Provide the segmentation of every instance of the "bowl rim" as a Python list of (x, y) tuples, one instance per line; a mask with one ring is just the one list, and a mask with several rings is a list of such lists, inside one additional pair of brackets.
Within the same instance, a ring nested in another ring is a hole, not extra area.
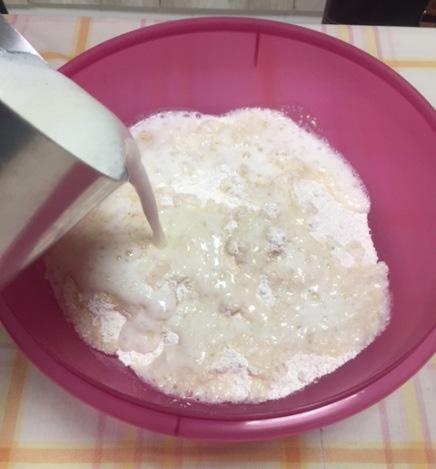
[(182, 34), (217, 31), (222, 32), (228, 31), (254, 33), (259, 36), (263, 34), (283, 37), (310, 43), (341, 56), (365, 68), (389, 84), (408, 100), (420, 113), (420, 114), (436, 132), (436, 112), (432, 105), (406, 80), (393, 69), (368, 53), (348, 43), (324, 33), (301, 26), (279, 21), (255, 18), (243, 17), (211, 16), (207, 17), (173, 20), (142, 27), (114, 37), (92, 47), (67, 62), (57, 70), (74, 81), (74, 75), (89, 65), (117, 52), (141, 43)]
[[(7, 330), (31, 361), (54, 381), (69, 392), (92, 406), (130, 423), (172, 435), (219, 440), (236, 441), (263, 439), (294, 434), (334, 422), (360, 411), (384, 397), (406, 381), (432, 356), (436, 349), (436, 324), (416, 347), (407, 351), (389, 368), (381, 371), (362, 384), (341, 394), (338, 400), (333, 399), (309, 410), (278, 417), (267, 417), (259, 419), (229, 420), (182, 416), (157, 410), (126, 400), (104, 387), (99, 387), (63, 365), (45, 351), (21, 325), (0, 296), (0, 315)], [(436, 131), (436, 113), (430, 103), (392, 69), (363, 51), (328, 35), (302, 27), (276, 21), (237, 17), (207, 17), (169, 21), (129, 32), (106, 41), (77, 56), (58, 70), (74, 80), (74, 75), (89, 65), (117, 52), (140, 43), (174, 35), (208, 31), (232, 31), (274, 35), (311, 43), (340, 55), (364, 67), (392, 86), (417, 109), (424, 120)]]

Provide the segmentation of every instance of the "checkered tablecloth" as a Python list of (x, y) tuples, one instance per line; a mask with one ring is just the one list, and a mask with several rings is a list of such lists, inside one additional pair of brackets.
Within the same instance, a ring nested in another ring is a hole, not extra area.
[[(207, 443), (167, 437), (136, 428), (100, 413), (68, 395), (31, 365), (0, 326), (0, 469), (45, 469), (49, 468), (76, 469), (155, 469), (188, 468), (215, 469), (342, 468), (436, 468), (436, 361), (435, 357), (412, 379), (386, 399), (363, 412), (339, 423), (298, 436), (273, 441), (242, 444)], [(412, 83), (432, 103), (436, 106), (436, 30), (400, 28), (329, 26), (310, 26), (358, 46), (391, 66)], [(10, 17), (11, 21), (55, 68), (90, 47), (118, 34), (160, 21), (141, 18), (138, 13), (138, 19), (89, 18), (24, 16)]]

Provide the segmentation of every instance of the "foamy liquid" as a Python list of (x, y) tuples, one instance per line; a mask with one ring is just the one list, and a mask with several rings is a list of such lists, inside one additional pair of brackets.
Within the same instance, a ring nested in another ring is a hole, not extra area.
[(378, 260), (368, 225), (369, 200), (357, 175), (328, 145), (303, 130), (284, 115), (270, 110), (246, 109), (219, 116), (171, 112), (151, 117), (131, 128), (156, 189), (159, 213), (168, 238), (166, 249), (157, 249), (144, 234), (144, 221), (139, 202), (132, 187), (124, 184), (54, 247), (46, 257), (49, 278), (59, 302), (81, 337), (94, 348), (116, 356), (147, 382), (166, 393), (207, 402), (256, 402), (283, 397), (341, 366), (368, 345), (385, 326), (389, 318), (388, 267)]

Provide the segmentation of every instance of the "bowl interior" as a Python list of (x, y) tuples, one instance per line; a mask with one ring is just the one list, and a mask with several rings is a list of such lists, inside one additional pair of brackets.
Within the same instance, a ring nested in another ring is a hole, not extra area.
[(128, 125), (148, 115), (162, 110), (179, 109), (218, 114), (240, 107), (256, 106), (280, 109), (305, 122), (314, 118), (317, 124), (311, 130), (322, 136), (348, 160), (361, 176), (369, 192), (372, 204), (370, 223), (379, 257), (388, 263), (393, 301), (392, 319), (386, 331), (359, 356), (332, 374), (286, 398), (255, 405), (205, 405), (171, 398), (151, 389), (117, 361), (87, 347), (64, 320), (45, 279), (43, 266), (38, 262), (21, 274), (3, 293), (4, 300), (33, 338), (59, 362), (96, 386), (144, 406), (179, 415), (226, 419), (252, 419), (278, 416), (305, 411), (342, 398), (362, 389), (375, 379), (399, 364), (435, 328), (436, 290), (436, 183), (435, 119), (429, 106), (404, 82), (380, 65), (355, 49), (316, 33), (270, 22), (223, 25), (214, 21), (197, 28), (170, 27), (148, 28), (112, 41), (68, 64), (63, 71), (108, 107)]

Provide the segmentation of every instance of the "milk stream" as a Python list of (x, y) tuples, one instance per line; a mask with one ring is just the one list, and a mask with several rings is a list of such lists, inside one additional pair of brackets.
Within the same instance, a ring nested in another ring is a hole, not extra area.
[(165, 246), (165, 236), (160, 222), (156, 200), (147, 174), (138, 149), (131, 141), (128, 141), (128, 145), (126, 149), (125, 164), (129, 177), (129, 181), (135, 189), (140, 200), (144, 214), (153, 232), (153, 241), (156, 246), (161, 247)]

